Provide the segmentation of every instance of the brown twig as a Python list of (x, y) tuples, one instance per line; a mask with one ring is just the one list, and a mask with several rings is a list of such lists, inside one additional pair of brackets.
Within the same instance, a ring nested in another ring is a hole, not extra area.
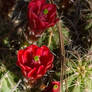
[(90, 0), (86, 0), (88, 3), (90, 7), (90, 8), (92, 12), (92, 1)]
[[(64, 73), (65, 67), (64, 69), (65, 61), (65, 55), (64, 42), (63, 36), (61, 28), (61, 22), (60, 20), (57, 24), (58, 32), (59, 32), (59, 36), (60, 48), (60, 54), (61, 66), (61, 70), (60, 83), (61, 87), (60, 85), (60, 92), (63, 92), (63, 81)], [(68, 91), (67, 90), (67, 92), (68, 92)]]

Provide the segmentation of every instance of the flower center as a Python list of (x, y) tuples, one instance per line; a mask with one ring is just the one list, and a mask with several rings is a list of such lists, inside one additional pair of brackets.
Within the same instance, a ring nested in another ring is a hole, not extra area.
[(58, 87), (58, 85), (54, 85), (53, 88), (53, 89), (57, 89)]
[(39, 56), (35, 56), (34, 58), (35, 62), (38, 62), (39, 58)]
[(47, 13), (48, 15), (48, 9), (44, 9), (43, 13), (46, 15)]

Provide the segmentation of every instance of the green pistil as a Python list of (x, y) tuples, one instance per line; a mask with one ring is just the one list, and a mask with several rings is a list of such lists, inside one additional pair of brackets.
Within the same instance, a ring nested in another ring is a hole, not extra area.
[(36, 62), (39, 60), (39, 56), (35, 56), (34, 59)]
[(54, 85), (53, 88), (53, 89), (57, 89), (58, 87), (58, 85)]
[(44, 11), (43, 11), (45, 15), (48, 14), (48, 9), (44, 9)]

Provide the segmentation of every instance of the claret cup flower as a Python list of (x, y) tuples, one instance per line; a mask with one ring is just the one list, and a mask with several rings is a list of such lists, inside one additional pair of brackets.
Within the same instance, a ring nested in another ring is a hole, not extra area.
[(60, 82), (56, 81), (52, 81), (54, 82), (50, 82), (52, 83), (47, 87), (46, 88), (43, 92), (60, 92)]
[(30, 1), (30, 2), (28, 6), (28, 24), (30, 32), (31, 32), (35, 35), (39, 35), (45, 31), (43, 30), (45, 30), (50, 27), (55, 25), (58, 20), (59, 19), (55, 17), (57, 17), (56, 14), (56, 5), (52, 4), (50, 4), (46, 3), (46, 0), (34, 0)]
[(30, 45), (30, 46), (22, 50), (19, 50), (18, 53), (18, 57), (17, 55), (18, 59), (17, 64), (21, 69), (24, 76), (28, 79), (36, 80), (37, 79), (41, 78), (48, 70), (52, 68), (53, 64), (52, 65), (54, 57), (53, 55), (48, 48), (48, 47), (45, 46), (39, 47), (35, 45)]

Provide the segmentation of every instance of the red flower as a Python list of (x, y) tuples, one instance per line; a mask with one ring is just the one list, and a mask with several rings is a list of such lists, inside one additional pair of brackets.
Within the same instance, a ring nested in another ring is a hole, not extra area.
[(51, 84), (42, 92), (60, 92), (60, 82), (56, 81), (55, 81), (51, 82)]
[(45, 46), (39, 47), (35, 45), (32, 45), (28, 47), (23, 50), (19, 50), (18, 53), (18, 59), (17, 64), (21, 69), (23, 73), (26, 78), (32, 79), (35, 80), (33, 79), (38, 79), (44, 75), (47, 71), (47, 70), (51, 69), (53, 64), (52, 64), (54, 57), (48, 48), (48, 47)]
[(35, 35), (39, 35), (46, 29), (50, 27), (55, 25), (58, 19), (56, 17), (56, 5), (52, 4), (47, 4), (45, 0), (33, 0), (29, 3), (28, 8), (28, 25), (30, 29), (31, 33), (32, 31), (32, 36), (34, 34)]

